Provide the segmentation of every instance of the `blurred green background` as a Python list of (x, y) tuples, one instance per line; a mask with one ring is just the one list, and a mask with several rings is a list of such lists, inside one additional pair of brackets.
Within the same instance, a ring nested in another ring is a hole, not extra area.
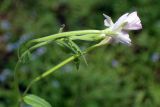
[[(143, 29), (140, 31), (136, 31), (130, 32), (130, 36), (134, 44), (130, 47), (121, 44), (111, 45), (99, 48), (86, 55), (86, 58), (88, 62), (88, 66), (85, 65), (84, 61), (81, 62), (80, 69), (78, 72), (73, 63), (68, 64), (51, 75), (34, 85), (29, 91), (29, 93), (35, 94), (45, 99), (52, 104), (53, 107), (160, 107), (160, 0), (0, 0), (0, 107), (14, 107), (16, 102), (15, 98), (17, 95), (14, 90), (13, 83), (13, 70), (17, 60), (17, 48), (26, 41), (36, 38), (46, 36), (52, 34), (57, 33), (62, 24), (66, 24), (65, 31), (89, 29), (106, 29), (103, 23), (104, 17), (101, 15), (104, 13), (112, 17), (115, 22), (123, 13), (137, 11), (139, 16), (142, 21)], [(27, 85), (32, 79), (71, 55), (60, 47), (54, 43), (47, 46), (42, 47), (33, 52), (31, 60), (27, 63), (18, 68), (20, 83), (20, 90), (23, 92)], [(80, 42), (81, 48), (84, 48), (91, 43)]]

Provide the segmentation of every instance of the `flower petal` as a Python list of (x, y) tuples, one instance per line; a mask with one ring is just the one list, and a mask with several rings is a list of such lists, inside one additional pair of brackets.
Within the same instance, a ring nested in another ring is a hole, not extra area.
[(121, 31), (118, 35), (114, 37), (117, 42), (120, 42), (127, 45), (131, 45), (131, 38), (130, 40), (128, 32), (124, 31)]
[(130, 13), (125, 13), (127, 14), (122, 15), (115, 23), (112, 28), (114, 30), (118, 30), (121, 26), (122, 28), (122, 26), (127, 20), (128, 14)]
[(137, 15), (137, 12), (132, 12), (132, 13), (128, 15), (127, 19), (127, 23), (124, 27), (123, 29), (128, 30), (137, 30), (142, 29), (142, 27), (140, 19)]
[(105, 14), (102, 15), (106, 18), (104, 21), (104, 25), (108, 27), (113, 25), (112, 19), (108, 16)]

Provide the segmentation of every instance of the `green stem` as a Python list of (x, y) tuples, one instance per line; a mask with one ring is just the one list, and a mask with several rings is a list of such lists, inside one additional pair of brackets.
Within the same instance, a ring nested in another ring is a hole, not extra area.
[(29, 49), (22, 53), (21, 57), (20, 58), (20, 59), (24, 57), (25, 56), (27, 56), (25, 55), (29, 52), (27, 51), (33, 51), (33, 50), (38, 48), (44, 45), (46, 45), (50, 43), (52, 41), (48, 40), (50, 41), (45, 41), (37, 44), (29, 48)]
[[(28, 47), (34, 42), (40, 42), (36, 44), (27, 49), (26, 51), (22, 53), (21, 58), (22, 58), (29, 52), (27, 51), (31, 51), (35, 49), (48, 44), (52, 42), (52, 40), (65, 37), (71, 37), (72, 40), (83, 40), (92, 41), (101, 39), (104, 37), (99, 36), (99, 39), (97, 35), (100, 35), (101, 31), (99, 30), (83, 30), (79, 31), (73, 31), (60, 33), (44, 37), (36, 39), (30, 41), (25, 45)], [(77, 35), (81, 35), (82, 36), (77, 36)]]
[[(102, 36), (97, 36), (101, 34), (86, 34), (82, 36), (71, 36), (70, 39), (73, 40), (78, 40), (91, 41), (95, 41), (104, 39), (104, 37)], [(53, 41), (49, 40), (47, 41), (41, 42), (34, 45), (28, 49), (24, 52), (22, 53), (21, 57), (22, 59), (25, 55), (26, 57), (26, 55), (28, 52), (29, 51), (33, 51), (33, 50), (45, 45), (46, 45), (52, 42)]]
[[(81, 56), (81, 54), (78, 54), (74, 55), (68, 58), (62, 62), (50, 69), (45, 72), (31, 81), (31, 82), (27, 87), (23, 94), (24, 97), (28, 91), (33, 84), (45, 77), (51, 74), (52, 73), (66, 64), (72, 61), (80, 56)], [(81, 53), (85, 54), (99, 46), (101, 45), (97, 44), (95, 45), (94, 45), (88, 48), (84, 51)]]
[(91, 41), (95, 41), (100, 40), (106, 38), (103, 36), (101, 36), (101, 34), (110, 35), (114, 35), (114, 32), (112, 32), (108, 29), (104, 29), (106, 30), (83, 30), (75, 31), (65, 32), (59, 33), (52, 35), (36, 39), (29, 41), (26, 45), (28, 48), (32, 43), (37, 42), (38, 42), (38, 43), (29, 48), (24, 52), (23, 53), (21, 56), (23, 57), (24, 56), (29, 52), (27, 51), (31, 51), (35, 49), (44, 45), (46, 45), (52, 42), (52, 40), (58, 39), (66, 37), (70, 37), (70, 39), (75, 40), (80, 40)]
[(96, 41), (101, 40), (105, 38), (105, 36), (101, 36), (101, 34), (86, 34), (82, 36), (71, 36), (70, 39), (73, 40), (77, 40), (90, 41)]
[(35, 39), (29, 42), (31, 43), (28, 44), (35, 42), (40, 42), (44, 41), (53, 40), (59, 38), (65, 37), (78, 35), (91, 34), (100, 34), (101, 32), (101, 30), (78, 30), (80, 31), (75, 31), (65, 32), (59, 33), (44, 37), (36, 39)]
[(19, 59), (18, 62), (16, 64), (14, 71), (14, 83), (16, 94), (17, 95), (19, 96), (17, 97), (18, 105), (17, 103), (18, 107), (21, 106), (19, 104), (21, 103), (18, 103), (22, 100), (22, 96), (21, 96), (18, 84), (20, 84), (17, 82), (19, 82), (17, 74), (17, 69), (20, 63), (21, 63)]

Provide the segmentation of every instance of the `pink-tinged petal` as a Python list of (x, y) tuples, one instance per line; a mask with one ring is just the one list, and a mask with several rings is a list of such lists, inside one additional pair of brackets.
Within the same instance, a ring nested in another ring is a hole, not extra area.
[(108, 16), (105, 14), (102, 15), (106, 18), (104, 21), (104, 25), (108, 27), (113, 25), (112, 19)]
[(125, 13), (127, 14), (122, 15), (115, 23), (111, 29), (115, 30), (119, 29), (122, 25), (122, 24), (126, 22), (127, 18), (129, 13)]
[(137, 30), (142, 29), (141, 21), (139, 17), (137, 16), (137, 12), (132, 12), (132, 13), (128, 15), (127, 19), (127, 23), (124, 27), (123, 29), (128, 30)]
[(131, 39), (129, 38), (129, 34), (125, 31), (121, 31), (118, 35), (113, 38), (118, 42), (120, 42), (127, 45), (131, 45)]

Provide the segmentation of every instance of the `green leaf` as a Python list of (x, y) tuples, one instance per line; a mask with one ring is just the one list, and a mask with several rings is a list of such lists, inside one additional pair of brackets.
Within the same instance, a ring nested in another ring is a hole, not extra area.
[(22, 63), (26, 63), (27, 61), (31, 59), (31, 52), (28, 50), (26, 50), (19, 58), (19, 59)]
[(33, 107), (52, 107), (48, 102), (41, 98), (35, 95), (31, 94), (27, 95), (23, 98), (23, 99), (25, 103), (32, 106)]
[(78, 72), (79, 69), (80, 63), (80, 58), (76, 58), (74, 61), (74, 63)]
[(75, 43), (70, 39), (69, 38), (69, 42), (75, 52), (75, 53), (80, 54), (81, 54), (83, 59), (86, 64), (86, 66), (87, 64), (88, 66), (87, 61), (82, 52), (78, 45)]
[[(69, 38), (65, 38), (57, 40), (57, 43), (62, 46), (65, 47), (69, 48), (72, 52), (74, 54), (80, 54), (84, 60), (86, 64), (87, 65), (88, 65), (86, 60), (85, 57), (84, 57), (82, 52), (78, 45), (73, 41)], [(78, 59), (74, 60), (77, 70), (79, 69), (80, 62), (80, 58), (76, 58)]]

